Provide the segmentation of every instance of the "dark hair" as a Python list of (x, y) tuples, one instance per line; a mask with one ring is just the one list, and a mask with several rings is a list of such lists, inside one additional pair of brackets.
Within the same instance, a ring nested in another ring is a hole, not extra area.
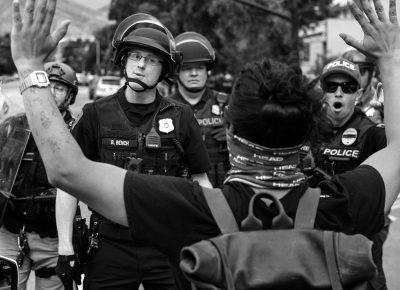
[(330, 132), (329, 124), (322, 110), (321, 96), (310, 89), (304, 76), (299, 66), (289, 66), (279, 62), (267, 59), (248, 64), (239, 75), (234, 86), (229, 107), (229, 120), (234, 129), (234, 133), (255, 143), (272, 148), (289, 147), (305, 143), (313, 137), (319, 138), (321, 132)]

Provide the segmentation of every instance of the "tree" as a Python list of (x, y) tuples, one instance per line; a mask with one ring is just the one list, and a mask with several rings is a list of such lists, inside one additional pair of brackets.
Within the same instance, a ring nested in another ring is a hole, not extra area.
[(211, 0), (205, 1), (183, 0), (149, 0), (145, 1), (131, 0), (113, 0), (109, 13), (109, 18), (119, 22), (126, 17), (134, 13), (141, 12), (148, 13), (158, 18), (171, 32), (175, 36), (184, 31), (196, 31), (206, 36), (212, 43), (217, 53), (217, 62), (214, 68), (214, 72), (226, 72), (237, 73), (246, 62), (263, 57), (270, 57), (287, 62), (292, 62), (300, 45), (293, 46), (293, 35), (297, 36), (298, 30), (326, 16), (329, 10), (328, 6), (331, 0), (320, 1), (316, 0), (289, 0), (278, 0), (274, 1), (258, 0), (257, 4), (264, 5), (268, 4), (271, 10), (288, 15), (294, 21), (289, 21), (270, 13), (240, 3), (234, 0)]

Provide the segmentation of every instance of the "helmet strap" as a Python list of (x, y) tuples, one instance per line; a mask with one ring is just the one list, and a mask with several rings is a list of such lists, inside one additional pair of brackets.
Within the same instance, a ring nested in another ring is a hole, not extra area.
[(64, 112), (69, 108), (71, 99), (73, 98), (72, 91), (72, 89), (70, 88), (68, 88), (67, 96), (65, 98), (62, 104), (58, 107), (59, 111), (63, 113)]
[[(124, 76), (126, 80), (126, 85), (131, 89), (136, 92), (142, 92), (148, 90), (150, 90), (156, 87), (158, 83), (158, 80), (155, 84), (150, 86), (140, 80), (136, 78), (134, 78), (128, 77), (126, 70), (126, 67), (124, 70)], [(139, 84), (143, 89), (139, 89), (131, 87), (129, 83), (132, 82)]]

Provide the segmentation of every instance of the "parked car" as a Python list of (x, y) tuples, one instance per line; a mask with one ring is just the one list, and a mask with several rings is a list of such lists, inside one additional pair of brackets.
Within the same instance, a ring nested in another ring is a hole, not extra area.
[(87, 86), (88, 86), (89, 82), (87, 75), (86, 75), (82, 73), (78, 73), (77, 72), (76, 77), (77, 75), (78, 85)]
[(124, 80), (117, 76), (102, 76), (98, 77), (95, 77), (89, 86), (89, 98), (94, 100), (114, 94), (119, 88), (123, 86), (124, 82), (122, 81)]

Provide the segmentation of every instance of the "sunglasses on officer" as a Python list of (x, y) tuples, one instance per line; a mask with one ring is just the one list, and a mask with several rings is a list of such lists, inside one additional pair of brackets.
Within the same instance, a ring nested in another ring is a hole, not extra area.
[(340, 86), (343, 93), (350, 94), (356, 93), (359, 89), (360, 87), (358, 83), (353, 81), (349, 82), (341, 82), (327, 81), (322, 84), (322, 88), (324, 92), (328, 93), (332, 93), (336, 92), (338, 87)]

